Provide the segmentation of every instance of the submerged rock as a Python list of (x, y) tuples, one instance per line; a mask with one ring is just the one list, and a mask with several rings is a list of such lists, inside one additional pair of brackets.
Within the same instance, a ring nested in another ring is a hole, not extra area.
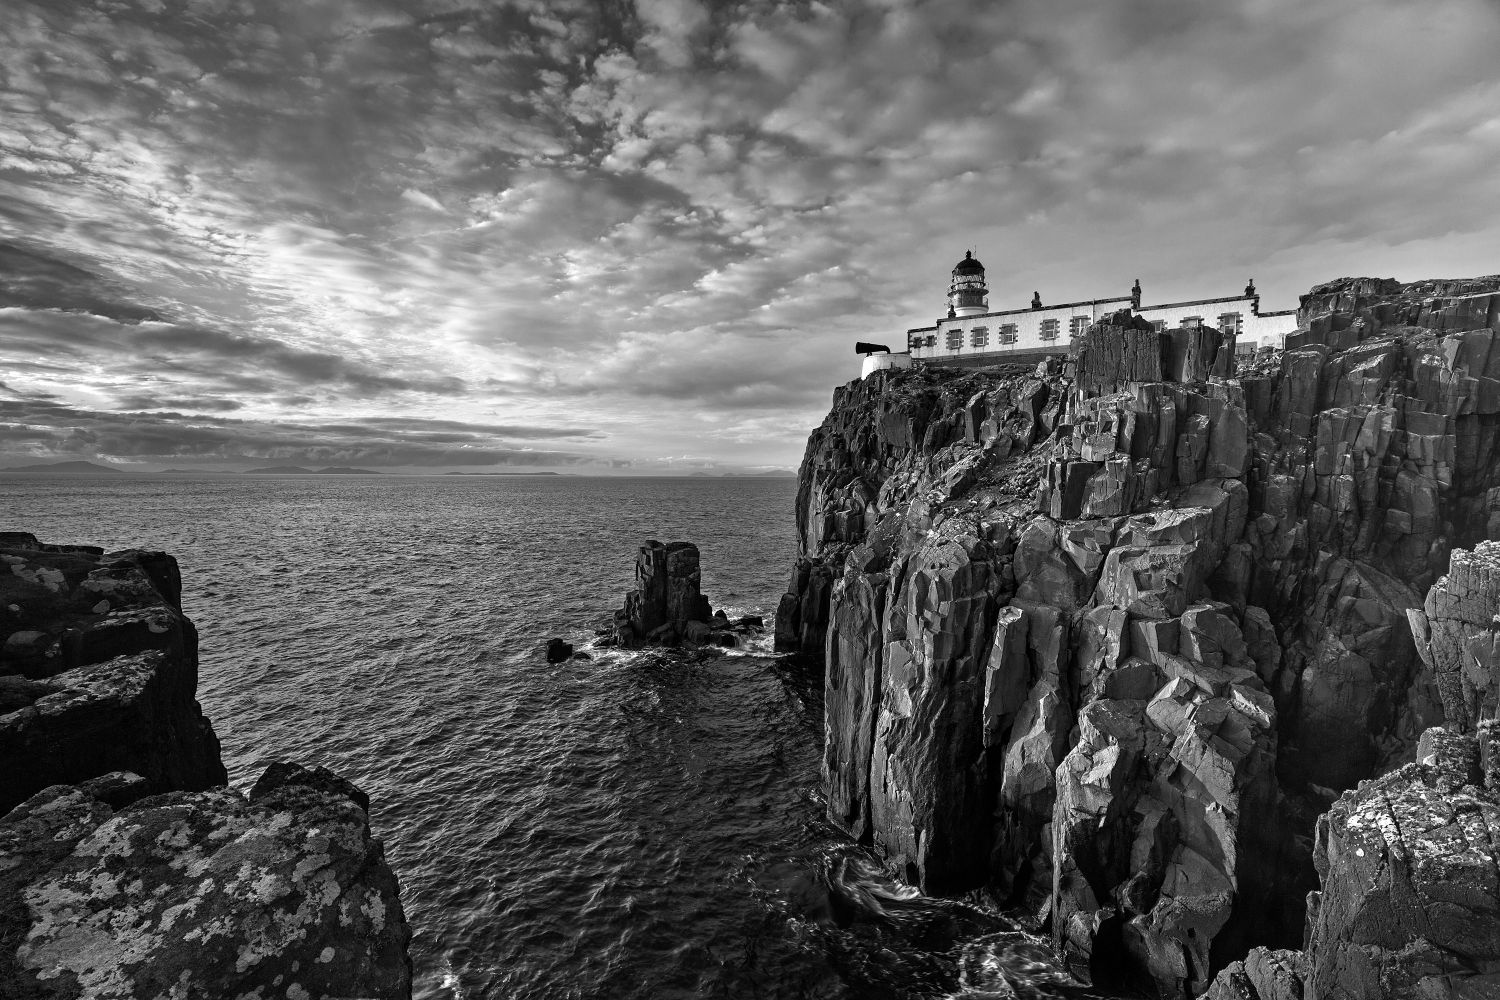
[(0, 995), (8, 997), (83, 997), (237, 996), (409, 998), (412, 976), (405, 950), (410, 939), (394, 876), (370, 831), (363, 794), (329, 772), (278, 764), (267, 770), (248, 799), (228, 789), (156, 795), (116, 810), (79, 787), (56, 786), (40, 791), (0, 820), (0, 972)]

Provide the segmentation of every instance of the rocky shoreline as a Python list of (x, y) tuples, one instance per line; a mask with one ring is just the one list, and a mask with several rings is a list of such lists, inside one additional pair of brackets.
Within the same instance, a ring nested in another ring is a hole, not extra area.
[(1500, 277), (1460, 281), (1339, 280), (1303, 296), (1298, 333), (1280, 356), (1235, 371), (1233, 337), (1207, 328), (1157, 331), (1123, 313), (1088, 332), (1068, 365), (1019, 376), (931, 368), (879, 373), (836, 390), (831, 413), (810, 437), (796, 499), (800, 555), (777, 617), (777, 648), (824, 667), (828, 817), (910, 882), (936, 894), (979, 890), (1048, 933), (1079, 980), (1171, 998), (1486, 996), (1500, 992), (1492, 726), (1500, 684), (1500, 546), (1489, 543), (1500, 523)]
[(29, 534), (0, 533), (0, 623), (7, 638), (0, 653), (0, 883), (0, 995), (8, 998), (230, 996), (410, 998), (412, 983), (406, 922), (395, 877), (369, 827), (367, 795), (326, 769), (282, 762), (271, 765), (246, 796), (229, 789), (215, 730), (197, 703), (197, 633), (180, 604), (181, 580), (176, 561), (165, 553), (42, 543)]

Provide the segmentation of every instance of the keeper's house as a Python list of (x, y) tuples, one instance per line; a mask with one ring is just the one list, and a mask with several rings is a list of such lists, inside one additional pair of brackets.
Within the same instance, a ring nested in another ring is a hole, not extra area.
[(1136, 281), (1130, 295), (1046, 306), (1035, 292), (1030, 307), (990, 312), (983, 264), (969, 253), (953, 268), (948, 297), (948, 315), (934, 325), (907, 330), (907, 345), (913, 359), (921, 363), (975, 368), (1007, 363), (1028, 363), (1043, 357), (1067, 354), (1070, 342), (1100, 318), (1127, 308), (1161, 328), (1206, 325), (1237, 334), (1237, 354), (1252, 354), (1260, 348), (1281, 348), (1287, 334), (1296, 331), (1296, 309), (1262, 313), (1258, 294), (1252, 280), (1242, 295), (1142, 306), (1140, 282)]

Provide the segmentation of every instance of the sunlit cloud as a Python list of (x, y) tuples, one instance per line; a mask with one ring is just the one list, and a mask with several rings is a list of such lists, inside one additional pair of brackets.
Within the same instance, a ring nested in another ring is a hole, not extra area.
[(1487, 0), (1243, 0), (870, 2), (509, 0), (484, 5), (450, 0), (312, 1), (288, 5), (13, 2), (0, 19), (0, 373), (27, 430), (0, 437), (0, 452), (256, 462), (268, 458), (436, 468), (439, 458), (592, 468), (793, 467), (834, 386), (856, 374), (853, 340), (890, 341), (939, 314), (949, 266), (968, 247), (987, 261), (995, 307), (1124, 293), (1137, 277), (1156, 301), (1234, 292), (1253, 275), (1271, 307), (1290, 307), (1312, 283), (1353, 272), (1414, 278), (1491, 271), (1500, 239), (1500, 84), (1490, 67), (1500, 41), (1500, 11)]

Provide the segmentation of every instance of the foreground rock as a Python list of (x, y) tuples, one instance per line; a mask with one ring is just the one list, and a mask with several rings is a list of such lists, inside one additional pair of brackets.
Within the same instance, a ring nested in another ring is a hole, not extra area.
[(41, 544), (30, 534), (0, 533), (0, 631), (5, 637), (0, 652), (0, 763), (0, 814), (49, 785), (80, 782), (116, 770), (142, 775), (151, 792), (204, 789), (227, 782), (217, 737), (195, 698), (198, 666), (196, 629), (180, 610), (180, 575), (174, 558), (163, 553), (132, 550), (108, 553), (97, 547)]
[(1445, 720), (1458, 731), (1473, 731), (1484, 721), (1500, 718), (1500, 541), (1481, 541), (1472, 551), (1456, 550), (1451, 554), (1449, 572), (1429, 590), (1422, 609), (1408, 610), (1419, 655), (1430, 670), (1442, 702)]
[(80, 787), (56, 786), (42, 790), (0, 820), (0, 995), (9, 998), (162, 997), (235, 997), (239, 996), (408, 998), (412, 976), (405, 950), (410, 939), (396, 885), (378, 840), (371, 837), (363, 794), (325, 770), (281, 764), (267, 771), (248, 798), (225, 789), (153, 796), (115, 809)]
[(215, 733), (196, 701), (198, 634), (181, 610), (178, 564), (164, 553), (42, 544), (28, 534), (0, 534), (0, 620), (5, 638), (0, 669), (0, 997), (10, 998), (303, 997), (410, 997), (411, 975), (405, 949), (409, 938), (393, 875), (369, 829), (367, 796), (327, 770), (278, 763), (265, 771), (248, 798), (222, 788), (227, 779)]
[(1208, 995), (1211, 1000), (1290, 1000), (1313, 996), (1322, 1000), (1395, 1000), (1409, 998), (1480, 998), (1500, 996), (1500, 764), (1500, 723), (1486, 722), (1474, 735), (1433, 728), (1422, 736), (1418, 760), (1344, 794), (1319, 823), (1315, 858), (1322, 888), (1308, 899), (1309, 942), (1304, 953), (1257, 950), (1219, 975)]
[[(982, 888), (1049, 928), (1077, 977), (1177, 998), (1202, 993), (1219, 970), (1257, 944), (1287, 950), (1302, 944), (1305, 894), (1314, 887), (1314, 821), (1341, 793), (1413, 759), (1421, 732), (1439, 723), (1467, 733), (1496, 714), (1500, 656), (1500, 550), (1478, 545), (1500, 522), (1500, 278), (1410, 284), (1345, 278), (1306, 295), (1288, 351), (1235, 376), (1232, 338), (1209, 329), (1155, 331), (1122, 313), (1087, 333), (1066, 372), (1018, 376), (935, 368), (880, 373), (837, 390), (829, 417), (810, 437), (797, 495), (800, 555), (777, 617), (777, 648), (824, 661), (828, 816), (915, 885), (940, 893)], [(1243, 975), (1281, 982), (1285, 968), (1267, 958)]]

